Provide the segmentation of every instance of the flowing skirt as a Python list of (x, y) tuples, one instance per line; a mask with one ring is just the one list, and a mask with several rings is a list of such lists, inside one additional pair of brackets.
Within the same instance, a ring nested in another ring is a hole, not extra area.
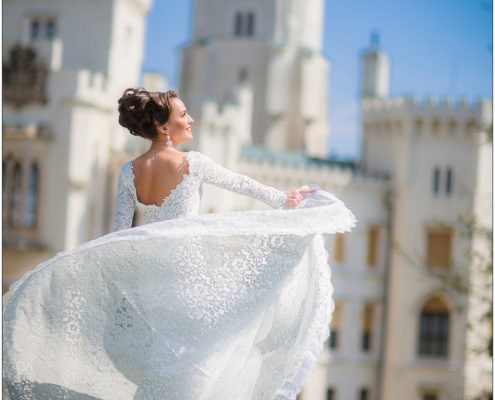
[(302, 208), (290, 210), (248, 211), (205, 215), (160, 222), (113, 233), (87, 243), (76, 250), (59, 254), (39, 266), (15, 283), (4, 297), (3, 324), (3, 350), (4, 392), (12, 399), (148, 399), (199, 400), (294, 399), (314, 365), (327, 337), (333, 306), (329, 267), (322, 234), (348, 231), (354, 224), (354, 216), (338, 199), (321, 191), (305, 201)]

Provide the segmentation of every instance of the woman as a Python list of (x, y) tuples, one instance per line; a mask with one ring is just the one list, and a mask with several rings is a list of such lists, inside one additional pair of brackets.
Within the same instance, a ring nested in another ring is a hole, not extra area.
[(304, 194), (314, 192), (310, 189), (289, 190), (285, 194), (275, 189), (263, 185), (245, 176), (234, 174), (217, 165), (203, 155), (194, 152), (184, 153), (176, 150), (176, 146), (192, 139), (192, 125), (194, 121), (189, 115), (185, 106), (174, 91), (163, 93), (151, 93), (143, 89), (127, 89), (119, 102), (120, 124), (129, 130), (131, 134), (150, 139), (151, 143), (149, 150), (122, 168), (120, 177), (115, 230), (130, 228), (135, 206), (141, 211), (147, 223), (173, 218), (190, 216), (198, 213), (200, 197), (200, 187), (202, 182), (210, 183), (236, 192), (254, 197), (276, 208), (297, 206), (301, 201)]
[[(176, 400), (293, 399), (300, 390), (327, 336), (332, 309), (330, 274), (321, 234), (349, 230), (354, 224), (354, 216), (338, 199), (318, 189), (301, 189), (284, 192), (263, 185), (247, 177), (227, 171), (198, 152), (179, 152), (175, 146), (192, 138), (192, 120), (184, 105), (174, 92), (150, 93), (143, 89), (127, 89), (119, 101), (120, 123), (133, 134), (151, 139), (150, 150), (122, 167), (119, 180), (114, 233), (90, 242), (73, 251), (60, 254), (37, 267), (14, 285), (4, 299), (4, 389), (14, 399), (172, 399)], [(256, 198), (275, 208), (291, 209), (197, 215), (202, 183), (209, 183)], [(148, 224), (130, 230), (136, 207)]]

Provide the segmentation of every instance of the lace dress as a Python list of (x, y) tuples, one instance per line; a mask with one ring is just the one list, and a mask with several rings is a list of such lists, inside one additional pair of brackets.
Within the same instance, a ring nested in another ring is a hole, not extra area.
[[(322, 234), (347, 231), (355, 224), (354, 217), (341, 201), (320, 189), (307, 196), (299, 208), (198, 215), (202, 183), (209, 183), (257, 198), (275, 208), (281, 208), (287, 200), (284, 193), (222, 168), (200, 153), (188, 152), (189, 172), (159, 207), (140, 204), (137, 200), (131, 162), (122, 167), (119, 182), (115, 232), (87, 243), (73, 251), (58, 254), (21, 278), (4, 297), (3, 324), (3, 349), (4, 393), (15, 399), (143, 399), (199, 400), (294, 399), (312, 368), (327, 336), (333, 307), (329, 268)], [(142, 213), (148, 224), (130, 229), (135, 207)]]

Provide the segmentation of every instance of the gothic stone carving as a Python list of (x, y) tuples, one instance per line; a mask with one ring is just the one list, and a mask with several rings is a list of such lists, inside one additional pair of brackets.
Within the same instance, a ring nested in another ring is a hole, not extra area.
[(47, 103), (46, 92), (47, 70), (42, 63), (38, 62), (36, 53), (34, 49), (17, 45), (10, 50), (10, 58), (7, 64), (3, 64), (3, 98), (4, 104), (12, 105), (13, 107), (18, 108), (32, 104), (39, 105)]

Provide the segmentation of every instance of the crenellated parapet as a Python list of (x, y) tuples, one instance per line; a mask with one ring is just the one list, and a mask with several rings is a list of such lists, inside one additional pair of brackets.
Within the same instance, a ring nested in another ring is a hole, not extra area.
[(65, 70), (57, 72), (54, 76), (52, 84), (56, 98), (65, 105), (91, 105), (106, 109), (110, 106), (109, 105), (115, 103), (115, 99), (111, 97), (108, 87), (109, 83), (107, 78), (102, 73), (90, 71), (86, 69), (78, 70)]
[(450, 134), (463, 133), (468, 133), (472, 134), (486, 129), (492, 122), (492, 102), (486, 98), (472, 102), (462, 98), (455, 101), (450, 98), (437, 99), (430, 97), (419, 99), (412, 97), (398, 97), (396, 98), (364, 98), (361, 103), (361, 113), (363, 134), (378, 132), (384, 134), (401, 134), (409, 132), (426, 133), (446, 133)]

